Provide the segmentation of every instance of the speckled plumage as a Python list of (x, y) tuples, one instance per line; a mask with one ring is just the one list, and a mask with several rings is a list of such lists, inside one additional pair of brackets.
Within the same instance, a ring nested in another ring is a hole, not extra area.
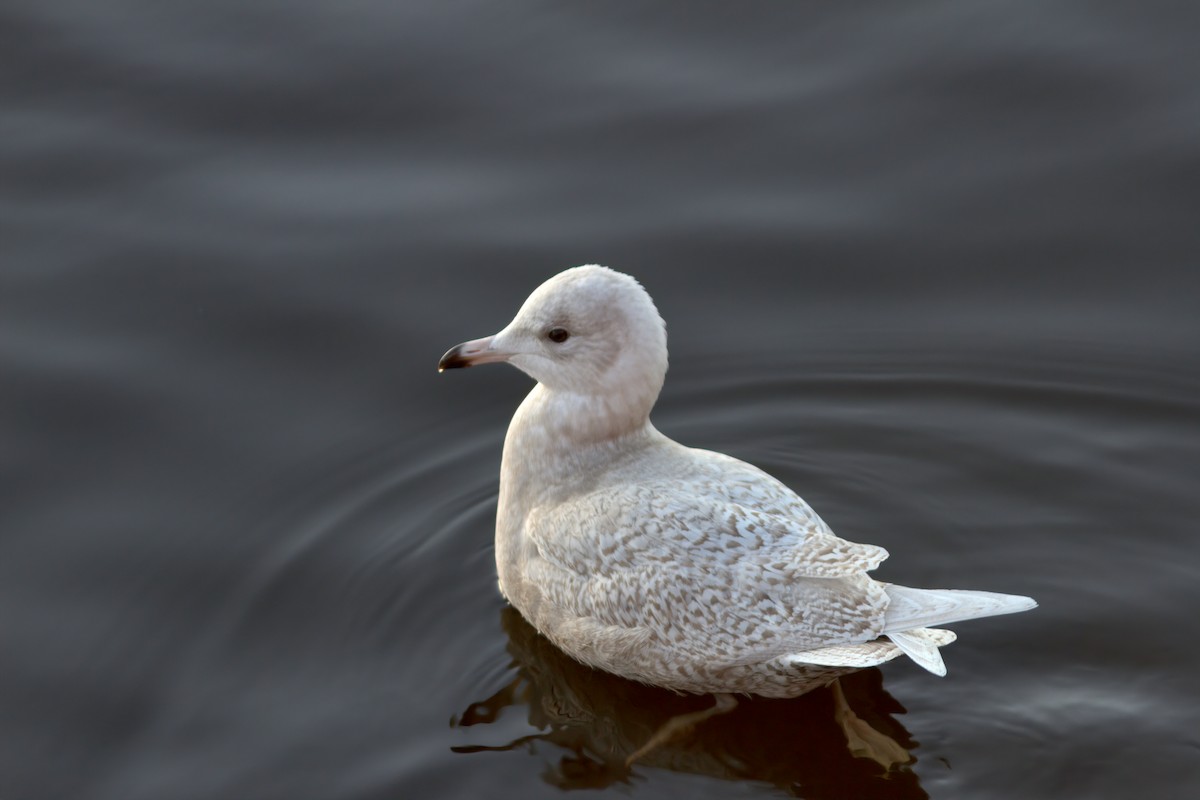
[[(954, 640), (954, 634), (926, 626), (1034, 607), (1028, 598), (989, 593), (907, 589), (878, 582), (866, 575), (889, 555), (882, 548), (840, 540), (801, 497), (761, 470), (727, 455), (684, 447), (659, 433), (647, 419), (663, 383), (667, 362), (664, 326), (649, 296), (632, 278), (595, 265), (561, 272), (533, 293), (511, 324), (493, 337), (462, 344), (442, 358), (443, 368), (507, 360), (539, 380), (514, 416), (505, 442), (496, 535), (496, 555), (501, 591), (538, 630), (579, 661), (620, 675), (684, 692), (745, 692), (786, 697), (812, 687), (814, 672), (828, 668), (830, 679), (843, 670), (877, 664), (907, 653), (932, 672), (945, 672), (936, 648)], [(570, 334), (564, 342), (552, 341), (551, 330)]]

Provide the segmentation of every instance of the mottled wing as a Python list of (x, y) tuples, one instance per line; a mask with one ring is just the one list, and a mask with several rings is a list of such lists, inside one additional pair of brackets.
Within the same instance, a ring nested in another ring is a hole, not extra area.
[(730, 498), (752, 499), (727, 484), (698, 484), (694, 481), (663, 480), (604, 487), (560, 505), (535, 511), (526, 521), (526, 533), (538, 556), (529, 566), (530, 577), (548, 601), (558, 606), (566, 617), (585, 617), (599, 624), (645, 630), (674, 649), (726, 664), (746, 663), (813, 647), (864, 641), (879, 635), (886, 598), (880, 588), (864, 574), (887, 555), (882, 549), (838, 540), (814, 515), (793, 519), (761, 508), (744, 506)]

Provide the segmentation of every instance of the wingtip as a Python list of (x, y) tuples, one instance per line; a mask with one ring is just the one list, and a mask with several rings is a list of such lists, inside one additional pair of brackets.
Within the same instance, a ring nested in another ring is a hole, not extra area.
[(1039, 608), (1039, 603), (1031, 597), (1016, 595), (1009, 595), (1009, 606), (1007, 610), (1001, 613), (1018, 613)]

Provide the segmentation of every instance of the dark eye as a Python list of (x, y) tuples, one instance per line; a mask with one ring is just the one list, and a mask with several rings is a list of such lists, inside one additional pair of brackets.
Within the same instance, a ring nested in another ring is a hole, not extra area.
[(566, 329), (557, 327), (551, 329), (547, 332), (547, 336), (552, 342), (561, 343), (567, 340), (570, 335)]

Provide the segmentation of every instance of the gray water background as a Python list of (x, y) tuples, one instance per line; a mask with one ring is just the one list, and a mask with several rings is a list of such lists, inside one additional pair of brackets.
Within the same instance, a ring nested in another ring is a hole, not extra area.
[[(1200, 790), (1196, 622), (1200, 598), (1200, 224), (1200, 21), (1192, 3), (1038, 2), (809, 3), (39, 2), (8, 0), (0, 11), (0, 797), (18, 799), (543, 797), (574, 786), (638, 797), (1188, 797)], [(848, 754), (825, 692), (785, 704), (753, 703), (657, 760), (622, 771), (613, 744), (645, 735), (676, 698), (572, 670), (501, 610), (490, 552), (501, 439), (529, 380), (506, 367), (437, 376), (435, 361), (449, 345), (500, 329), (541, 279), (588, 261), (637, 275), (668, 320), (673, 367), (653, 420), (668, 436), (749, 459), (799, 490), (843, 537), (887, 546), (886, 581), (1028, 593), (1042, 602), (1037, 612), (961, 625), (943, 680), (900, 662), (847, 683), (852, 706), (910, 750), (915, 762), (890, 774)]]

